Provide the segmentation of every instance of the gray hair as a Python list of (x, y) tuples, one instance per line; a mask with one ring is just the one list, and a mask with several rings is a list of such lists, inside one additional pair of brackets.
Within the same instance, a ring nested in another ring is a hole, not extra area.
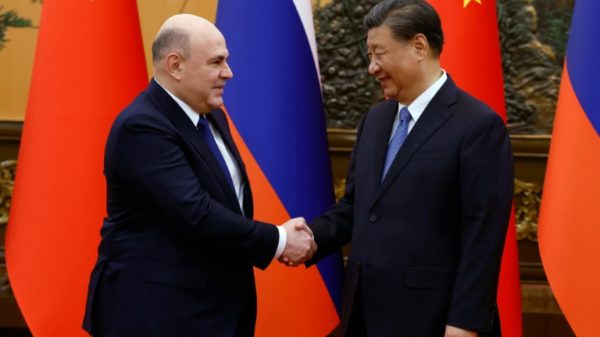
[(166, 54), (175, 50), (176, 49), (181, 53), (183, 57), (187, 57), (189, 49), (190, 37), (188, 33), (181, 29), (173, 28), (168, 28), (161, 31), (154, 40), (152, 46), (152, 50), (153, 62), (157, 62), (166, 56)]

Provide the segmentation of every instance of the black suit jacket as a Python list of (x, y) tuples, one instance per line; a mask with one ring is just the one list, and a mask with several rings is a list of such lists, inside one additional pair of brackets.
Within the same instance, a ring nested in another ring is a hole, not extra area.
[(269, 224), (252, 221), (252, 197), (243, 163), (231, 137), (225, 115), (221, 110), (212, 111), (210, 118), (237, 161), (246, 184), (244, 195), (244, 217), (232, 188), (215, 158), (190, 119), (169, 95), (153, 80), (146, 91), (140, 95), (116, 118), (106, 144), (105, 167), (108, 216), (103, 223), (97, 263), (92, 273), (83, 328), (97, 336), (253, 336), (256, 313), (256, 299), (253, 266), (264, 268), (272, 261), (278, 242), (278, 230)]
[(425, 337), (442, 337), (446, 324), (482, 332), (490, 331), (495, 313), (495, 302), (500, 263), (511, 205), (513, 186), (513, 161), (509, 138), (502, 120), (489, 107), (460, 90), (449, 77), (411, 130), (384, 180), (380, 183), (386, 147), (398, 106), (396, 101), (388, 100), (376, 106), (366, 114), (360, 125), (347, 177), (346, 191), (342, 199), (326, 213), (311, 224), (319, 249), (317, 259), (351, 241), (351, 246), (345, 290), (342, 326), (346, 330), (355, 297), (361, 295), (365, 327), (370, 337), (396, 336)]

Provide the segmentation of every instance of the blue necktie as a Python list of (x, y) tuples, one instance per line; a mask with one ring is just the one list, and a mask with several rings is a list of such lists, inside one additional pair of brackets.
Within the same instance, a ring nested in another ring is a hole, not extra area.
[(213, 155), (219, 164), (221, 168), (231, 187), (234, 188), (233, 182), (230, 173), (223, 157), (217, 145), (209, 126), (209, 120), (205, 116), (201, 115), (198, 122), (197, 127), (202, 136), (205, 140)]
[(403, 107), (400, 111), (400, 118), (399, 123), (390, 142), (387, 147), (385, 160), (383, 172), (381, 180), (382, 182), (387, 173), (393, 161), (406, 138), (408, 133), (408, 126), (411, 119), (411, 116), (407, 107)]

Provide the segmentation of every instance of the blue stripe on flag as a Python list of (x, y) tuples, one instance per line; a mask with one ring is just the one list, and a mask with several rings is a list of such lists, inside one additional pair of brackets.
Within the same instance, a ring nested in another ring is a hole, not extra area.
[(567, 66), (571, 81), (577, 97), (585, 112), (600, 137), (600, 96), (597, 89), (600, 88), (600, 63), (596, 58), (596, 54), (600, 40), (600, 21), (598, 17), (600, 14), (600, 2), (596, 0), (577, 0), (575, 5), (567, 51)]

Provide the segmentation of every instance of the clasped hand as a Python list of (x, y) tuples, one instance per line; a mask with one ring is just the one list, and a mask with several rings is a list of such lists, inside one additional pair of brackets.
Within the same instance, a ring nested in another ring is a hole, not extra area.
[(300, 218), (294, 218), (289, 220), (282, 225), (286, 231), (287, 238), (286, 245), (282, 254), (279, 258), (279, 261), (289, 266), (297, 266), (312, 258), (313, 254), (316, 252), (317, 248), (313, 238), (313, 234), (303, 218), (299, 217)]

